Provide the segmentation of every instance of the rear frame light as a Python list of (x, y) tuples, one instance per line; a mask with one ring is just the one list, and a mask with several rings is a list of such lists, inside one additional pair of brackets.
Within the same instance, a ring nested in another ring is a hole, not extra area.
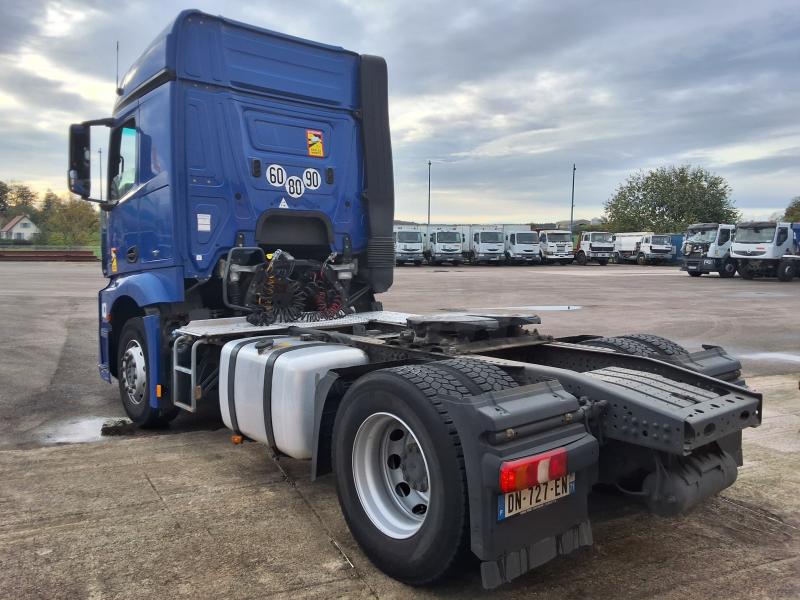
[(559, 478), (568, 474), (567, 461), (567, 452), (565, 448), (559, 448), (532, 456), (504, 462), (500, 465), (499, 484), (501, 492), (508, 493), (521, 490)]

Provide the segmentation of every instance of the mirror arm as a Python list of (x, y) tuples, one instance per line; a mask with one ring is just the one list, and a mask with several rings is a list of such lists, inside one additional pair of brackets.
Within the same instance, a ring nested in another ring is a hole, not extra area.
[(113, 127), (114, 123), (114, 119), (109, 117), (110, 118), (95, 119), (82, 122), (81, 125), (88, 127), (93, 126), (100, 126)]

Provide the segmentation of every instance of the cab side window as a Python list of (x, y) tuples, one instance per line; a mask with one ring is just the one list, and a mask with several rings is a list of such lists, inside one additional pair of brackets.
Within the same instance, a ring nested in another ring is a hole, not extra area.
[(539, 239), (540, 243), (546, 243), (547, 239), (546, 236), (547, 235), (543, 233), (541, 234)]
[(474, 242), (477, 243), (478, 243), (478, 239), (479, 235), (480, 234), (476, 233), (474, 235)]
[(778, 230), (778, 231), (776, 243), (779, 245), (785, 243), (788, 238), (788, 228), (783, 227)]
[(516, 244), (515, 238), (515, 234), (511, 234), (510, 239), (511, 244)]
[(130, 120), (114, 131), (111, 137), (111, 154), (109, 164), (109, 200), (118, 200), (125, 196), (136, 184), (137, 180), (138, 147), (137, 140), (137, 131), (134, 121)]
[(731, 235), (731, 230), (727, 229), (720, 230), (718, 241), (718, 245), (723, 245), (727, 243), (730, 239)]

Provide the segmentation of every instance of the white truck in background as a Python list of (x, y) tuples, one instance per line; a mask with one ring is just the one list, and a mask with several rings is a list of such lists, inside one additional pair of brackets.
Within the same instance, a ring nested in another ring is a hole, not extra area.
[(449, 262), (456, 266), (464, 262), (463, 249), (463, 245), (466, 240), (466, 236), (461, 230), (458, 225), (438, 225), (431, 224), (427, 231), (427, 235), (425, 239), (424, 255), (429, 264), (438, 265), (444, 262)]
[(395, 262), (397, 266), (409, 263), (413, 263), (416, 267), (422, 265), (424, 259), (423, 248), (423, 227), (419, 225), (413, 224), (411, 225), (394, 225), (393, 229)]
[(467, 253), (466, 255), (469, 261), (475, 264), (488, 263), (500, 264), (505, 263), (503, 225), (471, 225), (469, 229), (470, 234)]
[(574, 260), (573, 251), (572, 235), (570, 231), (566, 230), (539, 230), (539, 237), (540, 259), (543, 265), (548, 262), (559, 262), (562, 264), (569, 264)]
[(704, 223), (691, 224), (687, 229), (686, 237), (683, 247), (683, 264), (680, 268), (691, 276), (698, 277), (705, 273), (718, 272), (721, 278), (730, 278), (735, 275), (737, 267), (736, 259), (731, 256), (731, 248), (736, 227), (732, 224)]
[(512, 264), (531, 264), (540, 261), (540, 252), (539, 247), (538, 234), (530, 229), (530, 226), (524, 225), (503, 225), (505, 258), (507, 263)]
[(614, 248), (615, 256), (618, 262), (626, 261), (635, 262), (640, 265), (644, 265), (663, 262), (671, 259), (674, 251), (670, 235), (662, 235), (651, 232), (627, 232), (614, 234)]
[(752, 279), (758, 276), (774, 276), (783, 281), (791, 281), (800, 270), (800, 223), (773, 222), (748, 222), (737, 225), (730, 254), (737, 262), (737, 270), (743, 279)]
[(608, 232), (583, 232), (580, 235), (575, 256), (575, 260), (579, 265), (584, 265), (591, 261), (595, 261), (602, 266), (607, 265), (614, 252), (614, 244), (613, 235)]

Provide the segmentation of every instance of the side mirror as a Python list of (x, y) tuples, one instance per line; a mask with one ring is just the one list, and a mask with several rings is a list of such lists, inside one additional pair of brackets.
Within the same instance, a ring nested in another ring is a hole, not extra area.
[(70, 125), (69, 134), (69, 158), (68, 187), (70, 191), (84, 199), (89, 199), (91, 191), (91, 144), (90, 135), (91, 127), (83, 124)]

